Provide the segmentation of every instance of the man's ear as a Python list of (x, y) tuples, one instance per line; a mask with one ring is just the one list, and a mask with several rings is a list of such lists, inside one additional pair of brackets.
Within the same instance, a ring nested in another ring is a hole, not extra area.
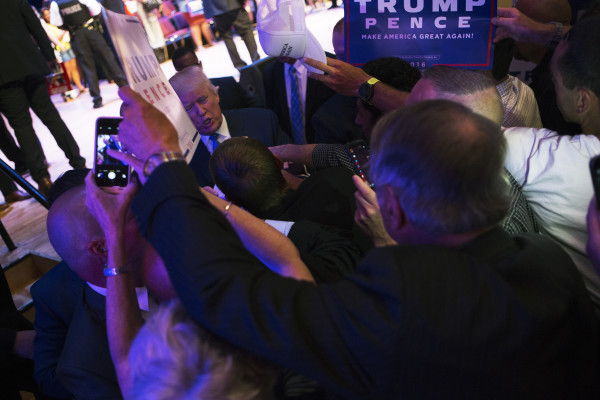
[(88, 251), (89, 251), (96, 256), (101, 257), (104, 259), (107, 259), (108, 253), (106, 246), (106, 242), (104, 238), (100, 238), (102, 239), (95, 239), (91, 241), (88, 245)]
[(575, 90), (575, 103), (576, 101), (575, 108), (577, 113), (580, 114), (584, 113), (588, 111), (593, 102), (592, 96), (593, 94), (587, 88), (583, 87), (577, 87)]
[(378, 192), (382, 190), (382, 201), (379, 201), (382, 217), (386, 223), (385, 222), (386, 229), (393, 231), (388, 233), (394, 238), (395, 233), (401, 231), (406, 225), (408, 221), (405, 213), (394, 190), (389, 186), (384, 186), (381, 188), (377, 188)]

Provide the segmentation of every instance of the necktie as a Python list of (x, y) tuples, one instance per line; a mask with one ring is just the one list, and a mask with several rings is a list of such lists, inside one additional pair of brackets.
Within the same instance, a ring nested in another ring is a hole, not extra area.
[(291, 103), (290, 111), (292, 135), (293, 144), (305, 144), (304, 135), (304, 126), (303, 121), (301, 100), (297, 75), (296, 74), (297, 70), (293, 66), (289, 69), (291, 89), (290, 90)]
[(212, 148), (211, 150), (211, 154), (212, 154), (220, 143), (218, 139), (219, 139), (219, 134), (215, 133), (209, 137), (209, 143), (210, 143)]

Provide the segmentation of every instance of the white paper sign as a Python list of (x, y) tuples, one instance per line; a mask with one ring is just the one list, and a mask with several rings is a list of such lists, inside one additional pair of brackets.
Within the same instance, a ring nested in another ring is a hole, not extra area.
[(164, 74), (148, 41), (145, 31), (137, 18), (113, 12), (109, 10), (103, 9), (103, 15), (111, 37), (125, 71), (126, 76), (130, 86), (143, 97), (166, 115), (177, 130), (179, 138), (179, 144), (189, 164), (200, 140), (200, 136), (197, 131), (180, 101)]

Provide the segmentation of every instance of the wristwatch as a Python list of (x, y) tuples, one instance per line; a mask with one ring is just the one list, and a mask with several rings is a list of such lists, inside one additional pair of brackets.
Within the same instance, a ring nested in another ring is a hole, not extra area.
[(145, 177), (148, 178), (155, 168), (162, 164), (166, 162), (177, 161), (185, 161), (185, 157), (179, 152), (168, 151), (166, 152), (156, 153), (148, 157), (144, 165), (143, 172)]
[(381, 82), (376, 78), (370, 78), (369, 80), (363, 83), (359, 86), (358, 93), (360, 99), (370, 104), (370, 100), (371, 100), (374, 94), (374, 86), (377, 82)]

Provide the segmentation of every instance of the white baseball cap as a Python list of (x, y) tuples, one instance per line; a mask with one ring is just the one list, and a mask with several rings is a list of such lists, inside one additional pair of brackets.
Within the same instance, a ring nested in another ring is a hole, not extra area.
[[(320, 44), (307, 28), (305, 23), (304, 0), (260, 0), (257, 7), (257, 28), (260, 43), (266, 54), (277, 57), (289, 57), (299, 59), (303, 57), (308, 57), (326, 63), (326, 56)], [(323, 72), (305, 64), (309, 71), (319, 73)]]

